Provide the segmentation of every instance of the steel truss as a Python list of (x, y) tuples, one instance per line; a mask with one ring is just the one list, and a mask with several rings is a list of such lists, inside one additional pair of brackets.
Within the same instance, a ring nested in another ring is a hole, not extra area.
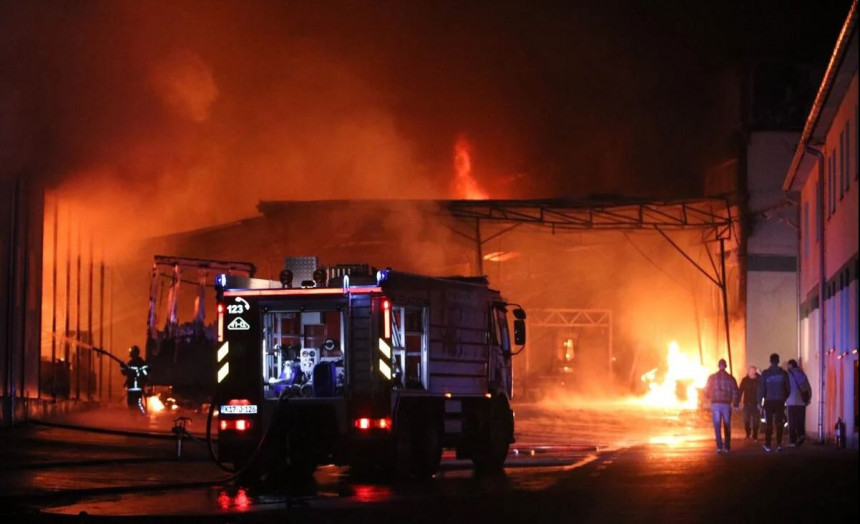
[(615, 202), (598, 202), (582, 200), (557, 199), (541, 200), (458, 200), (445, 202), (445, 206), (449, 213), (457, 218), (488, 221), (543, 225), (556, 229), (618, 230), (623, 229), (707, 229), (714, 232), (714, 240), (731, 238), (732, 224), (731, 205), (726, 199), (707, 199), (672, 201), (653, 201), (622, 199)]
[[(452, 228), (456, 234), (475, 242), (477, 273), (483, 274), (483, 247), (485, 243), (523, 225), (535, 225), (549, 227), (554, 231), (602, 231), (651, 230), (657, 232), (677, 251), (709, 280), (719, 288), (721, 292), (729, 371), (733, 370), (728, 313), (726, 255), (725, 242), (734, 236), (734, 219), (730, 200), (723, 198), (706, 198), (693, 200), (659, 201), (625, 198), (605, 199), (473, 200), (442, 201), (442, 206), (451, 216), (474, 224), (473, 233), (464, 233)], [(703, 243), (717, 242), (719, 246), (719, 260), (715, 261), (708, 250), (711, 271), (697, 262), (667, 234), (668, 231), (697, 229), (703, 231)], [(511, 225), (482, 239), (481, 221)]]
[(536, 327), (607, 327), (611, 328), (612, 322), (612, 311), (599, 309), (529, 309), (529, 320), (530, 324)]

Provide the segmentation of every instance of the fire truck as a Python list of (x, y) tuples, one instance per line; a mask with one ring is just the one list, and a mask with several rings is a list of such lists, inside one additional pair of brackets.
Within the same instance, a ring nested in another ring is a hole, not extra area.
[(218, 276), (217, 335), (217, 460), (245, 468), (252, 461), (290, 474), (309, 474), (321, 463), (387, 467), (414, 478), (432, 476), (438, 469), (443, 448), (454, 448), (458, 458), (471, 459), (478, 471), (501, 470), (515, 432), (511, 405), (512, 353), (508, 311), (512, 308), (514, 345), (525, 345), (525, 313), (519, 306), (508, 304), (484, 277), (431, 277), (390, 270), (377, 271), (363, 264), (315, 268), (311, 279), (296, 279), (292, 270), (282, 271), (280, 281)]

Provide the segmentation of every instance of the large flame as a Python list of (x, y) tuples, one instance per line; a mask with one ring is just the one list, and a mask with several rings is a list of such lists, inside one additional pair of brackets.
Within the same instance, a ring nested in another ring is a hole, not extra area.
[(163, 411), (165, 407), (158, 395), (153, 395), (148, 397), (147, 398), (147, 410), (153, 413)]
[(641, 376), (641, 380), (648, 385), (649, 392), (639, 401), (644, 404), (657, 407), (688, 409), (694, 409), (698, 407), (699, 393), (706, 383), (708, 375), (708, 370), (698, 362), (696, 358), (683, 352), (677, 342), (673, 341), (669, 343), (667, 358), (667, 369), (662, 381), (657, 380), (658, 369), (653, 369)]
[(489, 199), (489, 194), (481, 188), (475, 179), (472, 173), (472, 167), (470, 145), (466, 139), (460, 136), (455, 144), (454, 153), (454, 161), (455, 177), (453, 187), (453, 195), (455, 199), (477, 200)]

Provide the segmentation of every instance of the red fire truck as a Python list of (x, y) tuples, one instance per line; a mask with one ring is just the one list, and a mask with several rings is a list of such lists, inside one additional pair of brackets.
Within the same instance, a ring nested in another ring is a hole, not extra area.
[[(470, 458), (478, 470), (500, 470), (514, 436), (514, 421), (511, 406), (511, 345), (508, 315), (509, 305), (484, 277), (429, 277), (389, 270), (376, 271), (366, 266), (350, 265), (315, 269), (313, 276), (294, 288), (292, 271), (282, 271), (280, 282), (223, 276), (218, 276), (217, 423), (218, 460), (240, 466), (254, 461), (268, 469), (284, 467), (283, 471), (309, 473), (320, 463), (390, 466), (412, 477), (427, 477), (437, 472), (443, 448), (455, 448), (458, 458)], [(521, 348), (525, 342), (525, 313), (519, 306), (513, 306), (514, 343)]]

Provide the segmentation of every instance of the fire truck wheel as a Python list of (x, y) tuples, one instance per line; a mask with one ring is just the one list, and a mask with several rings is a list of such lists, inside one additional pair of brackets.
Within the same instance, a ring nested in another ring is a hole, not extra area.
[(398, 423), (395, 428), (396, 468), (401, 475), (417, 479), (427, 479), (436, 473), (440, 464), (442, 451), (441, 412), (438, 406), (428, 403), (412, 402), (401, 406), (397, 419)]
[(476, 470), (480, 474), (495, 474), (501, 472), (507, 455), (513, 431), (513, 415), (507, 400), (504, 396), (496, 395), (488, 406), (488, 419), (479, 438), (472, 460)]

